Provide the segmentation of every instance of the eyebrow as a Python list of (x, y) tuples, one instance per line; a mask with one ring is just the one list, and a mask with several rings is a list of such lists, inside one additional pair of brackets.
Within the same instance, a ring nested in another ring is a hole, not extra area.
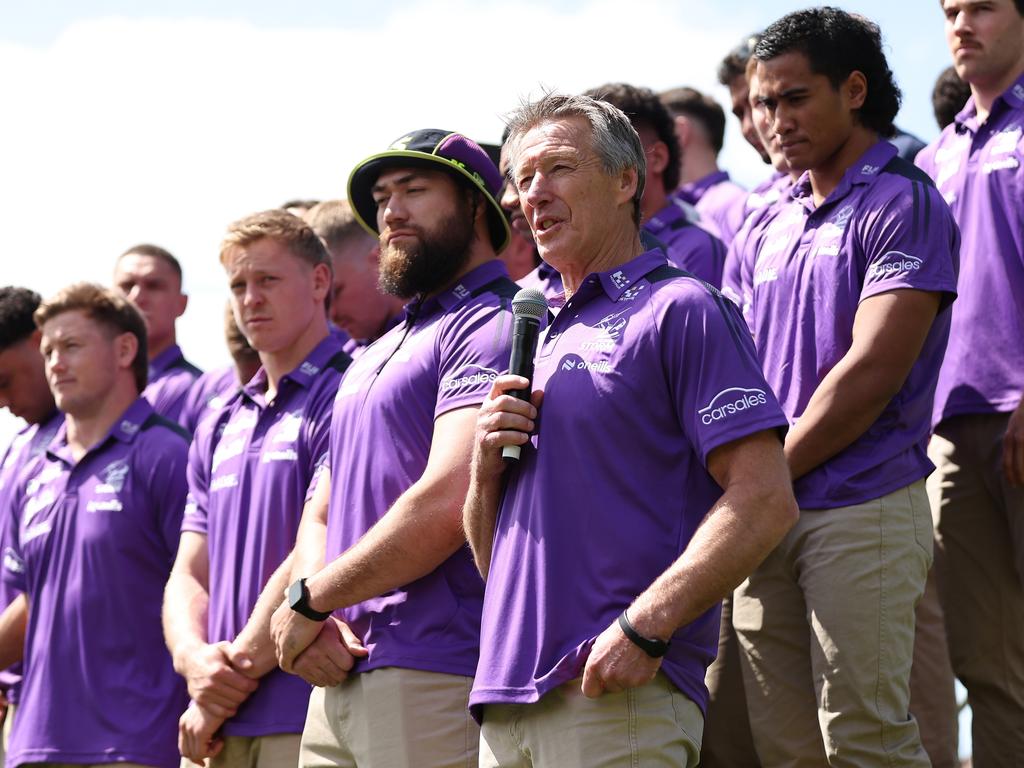
[[(418, 179), (425, 178), (424, 173), (417, 171), (413, 171), (409, 173), (389, 182), (390, 186), (406, 185)], [(385, 191), (386, 186), (376, 182), (371, 189), (371, 193), (381, 192)]]

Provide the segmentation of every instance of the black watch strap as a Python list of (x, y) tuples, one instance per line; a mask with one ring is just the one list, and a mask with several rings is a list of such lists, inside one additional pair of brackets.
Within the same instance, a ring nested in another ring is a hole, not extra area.
[(300, 578), (291, 585), (288, 590), (288, 600), (289, 606), (292, 610), (309, 619), (320, 622), (324, 621), (331, 616), (331, 611), (325, 612), (317, 611), (309, 605), (309, 590), (305, 583), (306, 578)]
[(659, 658), (665, 655), (669, 647), (669, 642), (663, 641), (659, 639), (652, 639), (644, 637), (637, 632), (628, 619), (625, 609), (620, 615), (618, 619), (618, 623), (620, 628), (629, 640), (639, 647), (649, 656), (653, 658)]

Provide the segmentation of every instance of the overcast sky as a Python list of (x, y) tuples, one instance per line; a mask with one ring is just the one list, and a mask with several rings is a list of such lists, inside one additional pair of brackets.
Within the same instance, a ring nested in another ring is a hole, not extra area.
[[(219, 332), (225, 280), (215, 257), (221, 234), (230, 220), (294, 197), (343, 197), (352, 164), (414, 128), (431, 127), (458, 130), (484, 142), (500, 139), (503, 114), (544, 87), (574, 92), (615, 79), (660, 89), (687, 83), (727, 99), (714, 77), (718, 60), (743, 37), (803, 2), (661, 0), (524, 3), (450, 0), (362, 3), (316, 0), (288, 6), (275, 2), (177, 0), (173, 3), (72, 1), (0, 4), (0, 187), (2, 282), (27, 285), (46, 295), (75, 279), (109, 281), (112, 259), (130, 245), (147, 240), (167, 247), (182, 261), (191, 304), (178, 329), (187, 356), (204, 368), (226, 360)], [(936, 75), (947, 63), (938, 3), (865, 0), (846, 5), (881, 23), (892, 66), (906, 94), (900, 124), (928, 141), (937, 134), (930, 110), (930, 91)], [(722, 165), (746, 186), (758, 182), (766, 171), (730, 120)]]

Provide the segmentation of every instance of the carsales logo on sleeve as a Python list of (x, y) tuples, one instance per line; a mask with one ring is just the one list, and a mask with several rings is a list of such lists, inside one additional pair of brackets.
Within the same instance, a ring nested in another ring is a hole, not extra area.
[(706, 407), (698, 411), (701, 420), (704, 425), (710, 425), (728, 418), (738, 413), (762, 406), (767, 405), (767, 397), (764, 390), (756, 388), (749, 388), (733, 387), (723, 390), (715, 395)]
[(902, 274), (909, 274), (921, 269), (922, 262), (920, 258), (895, 250), (887, 253), (877, 262), (871, 265), (868, 270), (868, 278), (884, 278)]

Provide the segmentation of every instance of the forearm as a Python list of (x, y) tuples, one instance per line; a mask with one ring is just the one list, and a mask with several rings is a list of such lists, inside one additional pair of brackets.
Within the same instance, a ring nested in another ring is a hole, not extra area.
[(798, 479), (851, 445), (871, 427), (902, 385), (905, 375), (894, 381), (893, 371), (884, 368), (869, 357), (859, 360), (846, 357), (826, 375), (813, 394), (803, 413), (789, 432), (785, 444), (785, 453), (793, 480)]
[(236, 669), (252, 679), (258, 679), (277, 667), (277, 661), (274, 645), (270, 635), (270, 624), (273, 613), (282, 603), (292, 572), (292, 555), (284, 560), (270, 577), (259, 598), (246, 625), (230, 646), (232, 659), (241, 652), (251, 661), (251, 666), (240, 668), (235, 664)]
[(175, 670), (180, 674), (187, 676), (189, 662), (198, 648), (207, 643), (207, 612), (209, 596), (205, 587), (191, 574), (184, 571), (172, 571), (165, 590), (162, 615), (165, 640), (172, 657)]
[[(413, 485), (371, 529), (352, 547), (307, 581), (310, 594), (310, 604), (317, 610), (332, 610), (353, 605), (405, 585), (432, 572), (465, 543), (460, 514), (462, 497), (451, 491), (442, 495)], [(466, 483), (459, 484), (464, 491)]]
[[(641, 634), (667, 639), (679, 628), (693, 621), (725, 596), (755, 569), (774, 548), (797, 519), (798, 511), (788, 483), (782, 482), (766, 485), (752, 482), (728, 488), (706, 517), (679, 558), (640, 595), (629, 609), (630, 619)], [(780, 450), (778, 456), (778, 476), (784, 479), (786, 470)]]
[(23, 658), (28, 616), (28, 602), (25, 595), (21, 594), (11, 602), (9, 606), (0, 615), (0, 669), (5, 669)]
[(502, 478), (493, 478), (488, 481), (479, 480), (474, 471), (463, 510), (463, 525), (466, 538), (471, 548), (476, 565), (485, 580), (490, 566), (497, 512), (500, 501), (502, 482)]

